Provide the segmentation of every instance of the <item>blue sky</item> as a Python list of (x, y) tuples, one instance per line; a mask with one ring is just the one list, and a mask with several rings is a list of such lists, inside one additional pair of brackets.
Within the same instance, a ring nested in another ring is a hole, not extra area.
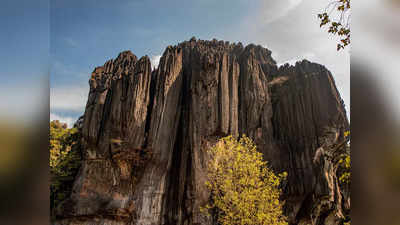
[[(1, 19), (0, 21), (1, 33), (0, 38), (1, 48), (0, 55), (2, 68), (1, 73), (7, 74), (9, 79), (3, 81), (2, 85), (7, 85), (14, 84), (22, 79), (34, 79), (39, 72), (45, 72), (49, 66), (45, 64), (48, 59), (49, 45), (49, 2), (40, 0), (38, 1), (26, 1), (22, 4), (17, 4), (12, 1), (6, 1), (1, 5), (0, 10)], [(22, 61), (24, 66), (22, 66)]]
[(6, 0), (1, 2), (0, 13), (1, 17), (0, 24), (1, 29), (0, 42), (0, 67), (1, 65), (0, 75), (2, 78), (0, 84), (0, 120), (16, 120), (20, 122), (33, 122), (48, 106), (48, 94), (49, 56), (49, 2), (45, 0), (29, 1), (30, 0), (18, 1)]
[(296, 61), (305, 58), (325, 65), (332, 71), (346, 104), (349, 105), (350, 94), (349, 55), (348, 51), (336, 52), (336, 40), (319, 28), (316, 15), (323, 9), (327, 2), (307, 0), (267, 0), (263, 1), (231, 0), (198, 0), (194, 1), (180, 0), (118, 0), (114, 1), (94, 0), (77, 1), (73, 0), (52, 0), (50, 4), (50, 60), (51, 64), (50, 75), (50, 109), (52, 118), (61, 120), (71, 124), (83, 113), (87, 97), (89, 75), (94, 68), (103, 64), (109, 59), (117, 56), (119, 52), (129, 49), (138, 56), (148, 55), (156, 64), (156, 60), (166, 47), (188, 39), (194, 36), (201, 39), (210, 39), (215, 38), (236, 42), (261, 44), (273, 51), (273, 56), (279, 63)]

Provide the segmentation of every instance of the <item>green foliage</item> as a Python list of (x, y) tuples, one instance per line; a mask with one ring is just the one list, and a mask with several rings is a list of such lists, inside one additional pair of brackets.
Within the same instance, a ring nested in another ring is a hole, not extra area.
[(327, 7), (323, 13), (317, 14), (320, 21), (320, 27), (327, 26), (328, 28), (328, 32), (341, 38), (339, 43), (337, 45), (337, 50), (344, 49), (344, 47), (350, 44), (350, 0), (333, 0)]
[(238, 141), (234, 138), (230, 136), (221, 139), (214, 147), (208, 150), (211, 158), (208, 168), (208, 180), (205, 184), (211, 193), (211, 198), (210, 203), (200, 210), (206, 213), (212, 212), (219, 224), (228, 225), (280, 225), (287, 224), (286, 219), (282, 214), (282, 204), (279, 200), (281, 192), (279, 186), (282, 179), (285, 179), (286, 173), (275, 175), (272, 170), (268, 168), (267, 163), (262, 160), (262, 154), (257, 151), (255, 146), (250, 138), (244, 136)]
[(73, 181), (76, 174), (77, 173), (81, 163), (81, 155), (78, 143), (80, 138), (80, 135), (77, 128), (67, 128), (66, 124), (63, 124), (58, 121), (51, 121), (50, 124), (49, 147), (50, 155), (49, 162), (51, 178), (50, 189), (50, 208), (52, 213), (54, 208), (68, 196), (71, 190)]
[(351, 180), (351, 164), (350, 155), (348, 154), (343, 154), (341, 159), (339, 161), (341, 169), (342, 167), (342, 172), (339, 178), (339, 181), (346, 184), (350, 184)]
[[(342, 154), (339, 161), (339, 170), (340, 168), (339, 180), (341, 183), (350, 185), (351, 181), (351, 163), (350, 152), (345, 152), (347, 153)], [(350, 137), (350, 131), (346, 131), (344, 134), (345, 137), (348, 138)], [(350, 148), (350, 144), (348, 144), (347, 147)]]

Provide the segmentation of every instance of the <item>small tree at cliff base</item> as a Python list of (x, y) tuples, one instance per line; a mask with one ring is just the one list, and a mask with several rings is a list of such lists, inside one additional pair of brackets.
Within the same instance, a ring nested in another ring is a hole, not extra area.
[(282, 214), (282, 204), (279, 200), (281, 190), (279, 189), (280, 181), (286, 177), (286, 173), (275, 175), (273, 172), (262, 159), (262, 154), (256, 151), (256, 147), (253, 143), (250, 138), (244, 136), (238, 141), (234, 138), (230, 136), (220, 139), (214, 147), (208, 150), (211, 158), (208, 167), (208, 181), (205, 183), (211, 194), (210, 201), (205, 207), (200, 209), (206, 213), (212, 213), (218, 224), (229, 225), (280, 225), (287, 224), (286, 219)]

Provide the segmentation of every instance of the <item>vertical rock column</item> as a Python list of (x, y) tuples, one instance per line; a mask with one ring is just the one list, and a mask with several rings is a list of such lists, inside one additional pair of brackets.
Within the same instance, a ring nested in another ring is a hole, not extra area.
[(173, 190), (166, 190), (166, 178), (171, 167), (174, 145), (178, 128), (178, 124), (181, 114), (181, 104), (182, 70), (182, 52), (179, 48), (168, 47), (161, 59), (158, 69), (155, 74), (155, 88), (153, 105), (148, 140), (148, 146), (151, 150), (152, 155), (152, 159), (148, 162), (143, 174), (143, 177), (134, 192), (135, 203), (137, 207), (135, 212), (137, 216), (136, 225), (155, 225), (160, 224), (162, 215), (162, 208), (165, 192)]

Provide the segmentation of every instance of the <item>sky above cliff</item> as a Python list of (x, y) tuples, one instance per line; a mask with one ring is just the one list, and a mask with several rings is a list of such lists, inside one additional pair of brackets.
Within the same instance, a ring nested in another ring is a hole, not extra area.
[(319, 27), (317, 14), (324, 9), (328, 1), (296, 0), (270, 0), (266, 1), (228, 0), (170, 1), (138, 0), (128, 0), (110, 1), (100, 0), (70, 1), (54, 0), (50, 4), (50, 56), (51, 60), (50, 79), (50, 107), (51, 119), (58, 119), (72, 124), (83, 113), (88, 93), (88, 80), (91, 72), (97, 66), (103, 65), (105, 61), (115, 57), (123, 50), (130, 50), (139, 57), (147, 54), (152, 60), (153, 64), (157, 64), (159, 57), (168, 45), (174, 45), (184, 40), (188, 40), (193, 36), (199, 39), (219, 39), (246, 44), (252, 43), (259, 44), (271, 50), (275, 59), (279, 63), (289, 62), (293, 63), (304, 58), (324, 65), (332, 72), (339, 90), (349, 111), (350, 97), (349, 50), (336, 52), (336, 40)]

